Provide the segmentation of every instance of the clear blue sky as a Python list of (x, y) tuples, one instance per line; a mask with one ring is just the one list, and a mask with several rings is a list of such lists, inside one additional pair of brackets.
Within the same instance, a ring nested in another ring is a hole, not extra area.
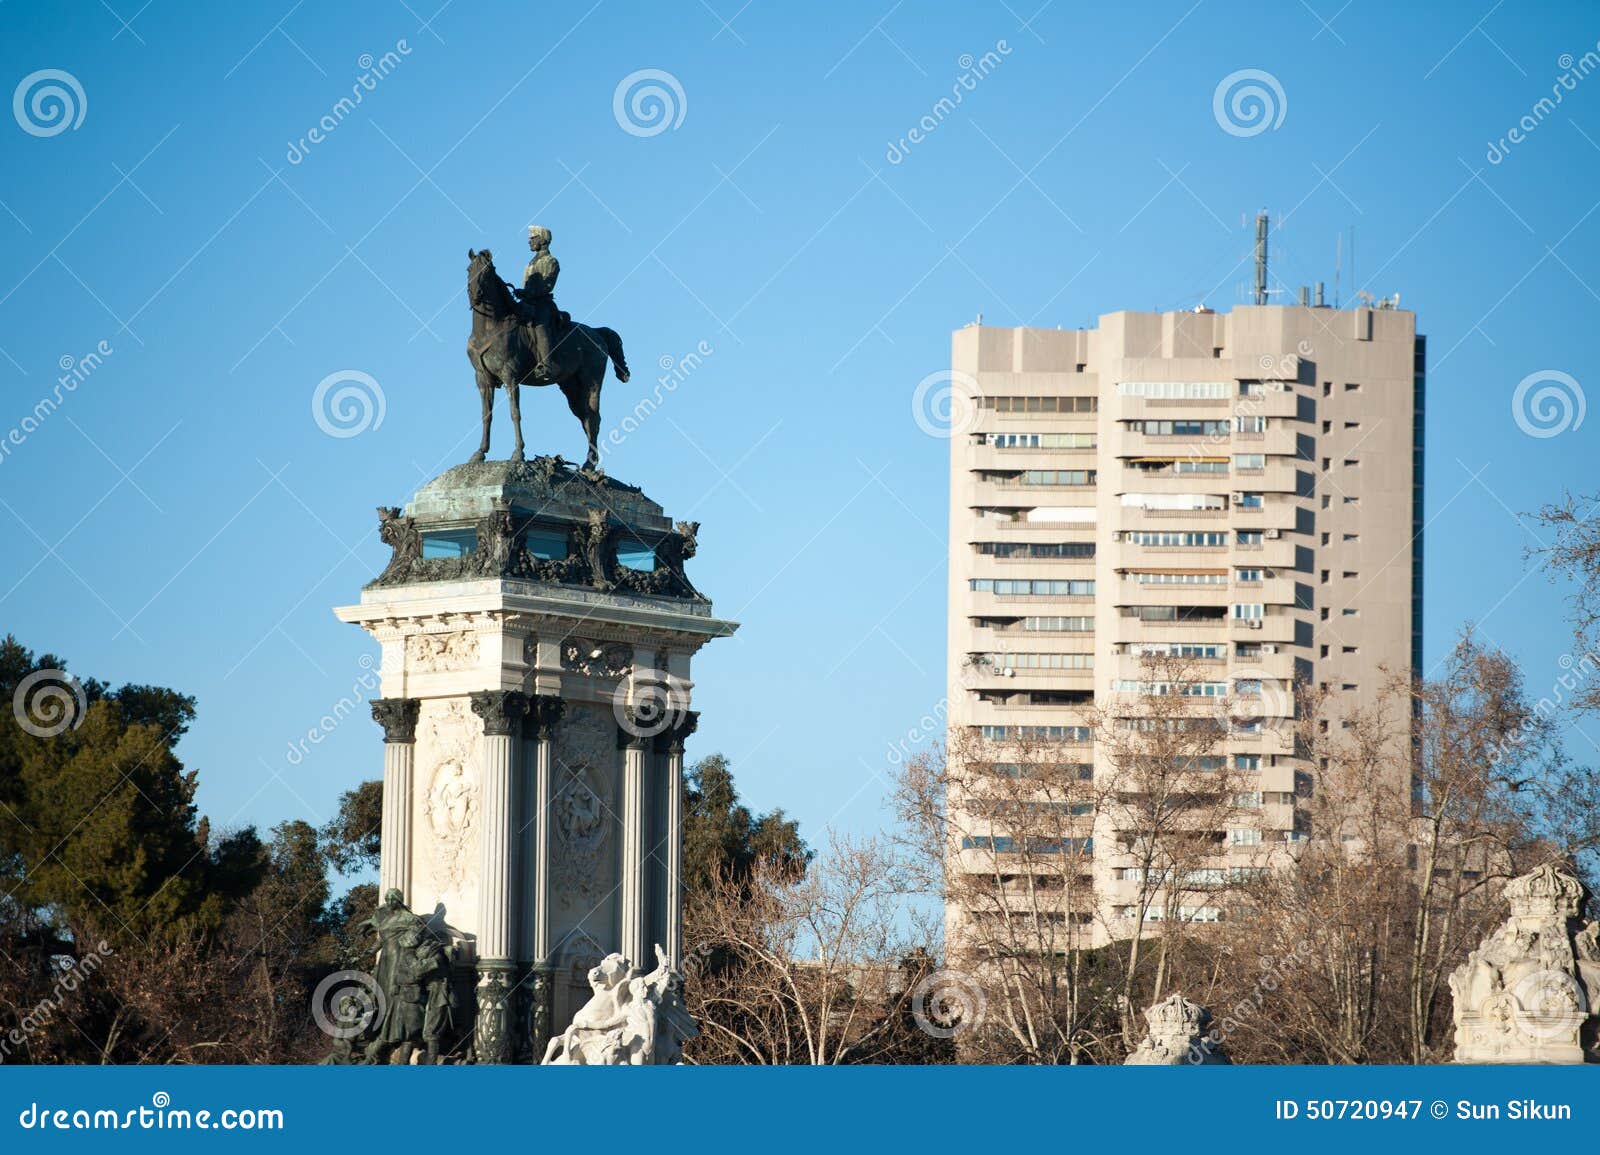
[[(62, 358), (114, 351), (0, 462), (0, 627), (100, 678), (168, 684), (198, 695), (199, 717), (181, 752), (201, 774), (200, 803), (217, 824), (327, 818), (339, 791), (380, 772), (380, 736), (362, 711), (296, 766), (285, 752), (362, 677), (370, 640), (332, 617), (385, 562), (373, 515), (471, 451), (478, 407), (464, 350), (466, 248), (492, 246), (515, 276), (530, 220), (554, 228), (564, 308), (622, 333), (636, 379), (605, 387), (611, 420), (649, 391), (657, 363), (706, 343), (715, 351), (608, 463), (679, 516), (704, 523), (693, 578), (743, 630), (700, 655), (694, 754), (725, 750), (754, 806), (785, 806), (815, 839), (826, 822), (857, 831), (880, 824), (885, 749), (942, 697), (947, 444), (920, 432), (910, 406), (917, 381), (949, 364), (949, 332), (981, 311), (988, 323), (1081, 326), (1103, 311), (1235, 304), (1248, 277), (1249, 217), (1264, 206), (1278, 219), (1273, 266), (1284, 284), (1333, 279), (1336, 234), (1347, 234), (1343, 291), (1400, 292), (1430, 340), (1426, 650), (1431, 663), (1467, 618), (1527, 663), (1530, 687), (1543, 693), (1568, 645), (1559, 593), (1522, 561), (1532, 537), (1515, 517), (1570, 487), (1595, 489), (1600, 414), (1553, 438), (1530, 438), (1512, 418), (1512, 392), (1528, 374), (1557, 369), (1593, 391), (1600, 261), (1600, 74), (1581, 78), (1497, 164), (1485, 155), (1600, 37), (1594, 5), (1310, 1), (1286, 4), (974, 4), (579, 3), (531, 7), (428, 0), (352, 5), (108, 3), (0, 7), (0, 72), (8, 89), (41, 68), (70, 72), (87, 101), (78, 127), (39, 137), (0, 117), (0, 434), (53, 391)], [(329, 437), (311, 416), (317, 383), (343, 369), (371, 374), (386, 399), (382, 423), (350, 438)], [(681, 121), (652, 136), (624, 132), (612, 110), (618, 82), (641, 68), (669, 72), (682, 88)], [(1280, 84), (1282, 121), (1251, 136), (1225, 132), (1212, 108), (1222, 78), (1252, 68)], [(530, 450), (580, 456), (580, 434), (557, 396), (540, 390), (524, 399)], [(399, 61), (298, 164), (288, 154), (363, 75), (363, 54)], [(886, 155), (986, 51), (1000, 61), (895, 164)]]

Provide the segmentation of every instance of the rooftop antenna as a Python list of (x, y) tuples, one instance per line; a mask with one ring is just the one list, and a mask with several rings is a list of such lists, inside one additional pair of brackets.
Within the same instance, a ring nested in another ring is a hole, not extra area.
[(1255, 294), (1254, 303), (1259, 306), (1267, 303), (1268, 219), (1267, 213), (1263, 211), (1256, 216), (1255, 281)]
[(1339, 309), (1341, 300), (1340, 293), (1342, 254), (1342, 231), (1336, 235), (1335, 291), (1334, 296), (1334, 308)]

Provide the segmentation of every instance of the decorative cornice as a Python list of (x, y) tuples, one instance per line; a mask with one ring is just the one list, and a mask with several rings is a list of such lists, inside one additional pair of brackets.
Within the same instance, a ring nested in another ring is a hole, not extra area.
[(559, 696), (534, 694), (528, 697), (528, 709), (523, 719), (524, 737), (543, 741), (551, 738), (565, 711), (565, 703)]
[(528, 697), (520, 691), (510, 690), (475, 691), (470, 695), (471, 707), (474, 713), (484, 720), (484, 734), (492, 736), (508, 736), (517, 722), (528, 709)]
[(372, 717), (384, 730), (386, 743), (413, 743), (420, 710), (420, 700), (407, 698), (382, 698), (371, 700)]

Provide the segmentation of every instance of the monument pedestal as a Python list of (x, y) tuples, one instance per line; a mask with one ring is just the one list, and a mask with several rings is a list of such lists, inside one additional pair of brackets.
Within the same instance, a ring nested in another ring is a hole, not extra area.
[(717, 618), (684, 573), (698, 526), (670, 521), (641, 491), (550, 459), (457, 466), (423, 487), (405, 510), (380, 508), (380, 533), (394, 551), (386, 570), (337, 616), (365, 629), (381, 644), (381, 693), (373, 712), (385, 731), (381, 885), (400, 890), (408, 907), (456, 944), (456, 957), (477, 972), (476, 1007), (464, 1007), (479, 1062), (535, 1061), (590, 995), (588, 971), (613, 951), (642, 960), (661, 942), (675, 966), (680, 960), (683, 741), (693, 730), (691, 658), (708, 640), (733, 634), (737, 624)]

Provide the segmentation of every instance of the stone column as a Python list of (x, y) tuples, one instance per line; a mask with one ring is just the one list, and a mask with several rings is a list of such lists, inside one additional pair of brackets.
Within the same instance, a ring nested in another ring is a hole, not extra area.
[(475, 1047), (479, 1063), (506, 1063), (512, 1058), (514, 1027), (510, 999), (516, 971), (512, 909), (514, 854), (514, 744), (512, 735), (527, 707), (527, 697), (518, 691), (493, 690), (472, 693), (471, 707), (484, 723), (481, 774), (481, 845), (477, 938), (479, 979)]
[(524, 722), (525, 737), (533, 742), (533, 766), (524, 780), (529, 787), (522, 835), (525, 895), (522, 914), (531, 932), (531, 969), (527, 980), (528, 994), (527, 1042), (532, 1063), (541, 1062), (550, 1037), (553, 1014), (553, 993), (551, 947), (551, 842), (553, 814), (554, 732), (566, 708), (559, 696), (533, 695)]
[(406, 901), (411, 901), (410, 877), (412, 854), (412, 805), (415, 735), (420, 709), (420, 700), (405, 698), (374, 699), (371, 704), (373, 719), (383, 727), (385, 738), (382, 804), (380, 834), (381, 847), (379, 889), (380, 901), (392, 890), (399, 890)]
[(683, 766), (685, 741), (696, 730), (698, 715), (689, 711), (680, 723), (662, 734), (657, 740), (657, 749), (666, 759), (664, 857), (666, 864), (664, 895), (665, 949), (674, 969), (681, 969), (682, 958), (683, 830)]
[(645, 965), (649, 944), (645, 943), (645, 875), (648, 851), (645, 808), (646, 764), (655, 730), (642, 723), (632, 709), (620, 712), (618, 739), (624, 754), (622, 792), (620, 886), (620, 951), (635, 966)]

